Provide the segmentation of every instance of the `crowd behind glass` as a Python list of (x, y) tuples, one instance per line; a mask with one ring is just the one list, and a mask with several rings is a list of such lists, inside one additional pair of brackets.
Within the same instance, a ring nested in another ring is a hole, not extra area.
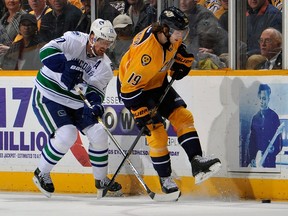
[[(0, 0), (0, 69), (5, 70), (37, 70), (41, 68), (41, 64), (39, 56), (39, 51), (44, 44), (53, 39), (60, 37), (67, 31), (79, 31), (89, 33), (91, 21), (91, 4), (90, 0)], [(242, 17), (242, 24), (237, 27), (237, 34), (242, 36), (237, 39), (236, 53), (239, 64), (236, 69), (282, 69), (282, 0), (241, 0), (244, 7), (236, 12), (235, 16)], [(194, 54), (195, 59), (192, 69), (220, 69), (229, 67), (228, 42), (228, 0), (178, 0), (178, 7), (188, 16), (190, 32), (184, 42), (188, 50)], [(111, 21), (117, 33), (117, 39), (107, 54), (113, 62), (114, 69), (118, 68), (121, 57), (127, 50), (135, 35), (157, 20), (157, 0), (127, 0), (123, 1), (95, 0), (95, 8), (92, 12), (95, 17)]]

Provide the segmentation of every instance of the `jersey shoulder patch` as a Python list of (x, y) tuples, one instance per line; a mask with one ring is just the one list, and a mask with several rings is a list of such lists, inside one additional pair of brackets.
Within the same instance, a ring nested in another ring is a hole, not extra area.
[(144, 30), (140, 32), (134, 37), (132, 45), (136, 46), (142, 43), (148, 38), (151, 36), (152, 32), (152, 28), (151, 26), (144, 29)]

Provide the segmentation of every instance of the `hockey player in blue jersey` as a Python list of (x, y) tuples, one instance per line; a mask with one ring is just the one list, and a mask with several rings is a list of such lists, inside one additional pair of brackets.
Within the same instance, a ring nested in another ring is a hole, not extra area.
[[(39, 71), (35, 80), (35, 87), (33, 93), (33, 100), (32, 104), (35, 115), (50, 137), (48, 144), (43, 148), (40, 161), (37, 168), (34, 172), (33, 180), (38, 189), (49, 198), (54, 191), (54, 186), (51, 178), (50, 173), (53, 168), (64, 156), (77, 139), (77, 130), (81, 131), (89, 139), (89, 147), (88, 152), (95, 181), (95, 186), (99, 191), (105, 188), (109, 184), (110, 180), (107, 176), (108, 168), (108, 136), (103, 128), (97, 121), (97, 117), (102, 117), (104, 110), (102, 103), (104, 98), (107, 85), (113, 76), (113, 72), (111, 68), (111, 62), (105, 53), (115, 40), (117, 35), (110, 21), (101, 19), (96, 19), (91, 26), (89, 34), (78, 32), (67, 32), (61, 37), (51, 41), (44, 46), (40, 51), (40, 56), (41, 60), (44, 65)], [(86, 106), (79, 95), (74, 89), (75, 84), (80, 87), (89, 101), (93, 105), (93, 109)], [(121, 185), (115, 181), (109, 189), (114, 192), (121, 190)]]

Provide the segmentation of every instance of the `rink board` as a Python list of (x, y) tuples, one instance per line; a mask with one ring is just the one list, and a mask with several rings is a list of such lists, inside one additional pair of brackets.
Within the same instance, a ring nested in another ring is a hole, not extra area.
[[(173, 175), (177, 180), (183, 193), (192, 194), (200, 194), (204, 196), (237, 196), (243, 198), (266, 198), (288, 200), (287, 185), (288, 164), (286, 147), (288, 123), (282, 135), (285, 146), (277, 157), (277, 166), (273, 168), (251, 168), (246, 166), (244, 148), (249, 130), (249, 124), (253, 115), (258, 110), (257, 89), (260, 83), (266, 83), (273, 89), (269, 106), (277, 113), (282, 121), (286, 123), (288, 112), (288, 82), (287, 71), (238, 71), (222, 70), (220, 71), (192, 71), (188, 77), (183, 80), (174, 82), (173, 86), (186, 102), (194, 117), (204, 153), (209, 155), (214, 154), (221, 159), (223, 167), (217, 176), (198, 186), (194, 186), (194, 180), (191, 176), (191, 168), (186, 156), (178, 143), (172, 127), (167, 123), (167, 129), (169, 137), (169, 147), (172, 163)], [(33, 171), (37, 166), (42, 148), (47, 142), (48, 138), (39, 124), (33, 112), (31, 105), (31, 98), (35, 71), (1, 71), (0, 88), (0, 190), (17, 191), (37, 191), (32, 182)], [(84, 193), (95, 193), (94, 183), (89, 164), (82, 166), (74, 155), (88, 153), (84, 152), (69, 151), (53, 170), (53, 178), (57, 192)], [(121, 145), (124, 150), (128, 149), (138, 133), (131, 116), (117, 97), (116, 88), (116, 80), (115, 76), (108, 86), (104, 103), (106, 110), (103, 119), (106, 125)], [(145, 182), (154, 190), (159, 190), (159, 184), (148, 154), (148, 148), (144, 138), (141, 138), (130, 158), (135, 167), (144, 177)], [(125, 193), (136, 193), (143, 191), (127, 165), (121, 171), (117, 180), (123, 184)], [(109, 173), (113, 174), (122, 160), (122, 156), (111, 140), (109, 146)], [(83, 147), (87, 149), (88, 145), (86, 138), (81, 136)]]

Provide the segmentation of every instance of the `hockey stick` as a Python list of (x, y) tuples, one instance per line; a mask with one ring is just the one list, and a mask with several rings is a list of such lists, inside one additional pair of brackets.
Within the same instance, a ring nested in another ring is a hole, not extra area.
[[(103, 196), (105, 196), (108, 191), (109, 188), (113, 183), (116, 177), (123, 166), (125, 162), (131, 154), (133, 150), (138, 142), (140, 138), (143, 134), (145, 129), (145, 127), (142, 127), (142, 128), (138, 134), (136, 138), (129, 149), (127, 153), (124, 157), (124, 158), (120, 164), (118, 168), (114, 174), (111, 180), (106, 189), (103, 190)], [(158, 103), (155, 107), (155, 108), (150, 111), (150, 115), (152, 116), (155, 115), (160, 105), (163, 101), (166, 96), (172, 85), (175, 80), (176, 79), (172, 79), (167, 86), (163, 94), (160, 98)], [(180, 197), (180, 193), (178, 190), (179, 194), (178, 194)]]
[[(150, 188), (148, 187), (139, 173), (128, 158), (129, 155), (130, 155), (138, 141), (143, 133), (142, 129), (140, 132), (133, 143), (132, 146), (134, 145), (133, 149), (130, 148), (128, 152), (131, 150), (130, 154), (129, 153), (128, 157), (123, 150), (120, 145), (103, 122), (101, 118), (99, 117), (98, 116), (98, 121), (103, 127), (106, 132), (110, 138), (124, 157), (124, 159), (118, 168), (116, 172), (117, 173), (119, 172), (125, 161), (127, 161), (130, 166), (132, 171), (147, 193), (150, 197), (152, 199), (156, 201), (162, 202), (171, 201), (177, 201), (180, 195), (180, 192), (178, 191), (172, 193), (166, 194), (157, 194), (150, 190)], [(75, 89), (79, 94), (82, 99), (88, 107), (92, 108), (91, 105), (82, 92), (78, 86), (76, 86)], [(109, 188), (115, 179), (116, 175), (114, 174), (113, 178), (112, 178), (110, 183), (107, 187), (106, 189), (102, 190), (102, 194), (98, 194), (98, 198), (104, 197), (107, 193)], [(161, 103), (162, 102), (168, 91), (171, 87), (174, 81), (175, 80), (172, 80), (167, 87), (164, 94), (160, 99)]]

